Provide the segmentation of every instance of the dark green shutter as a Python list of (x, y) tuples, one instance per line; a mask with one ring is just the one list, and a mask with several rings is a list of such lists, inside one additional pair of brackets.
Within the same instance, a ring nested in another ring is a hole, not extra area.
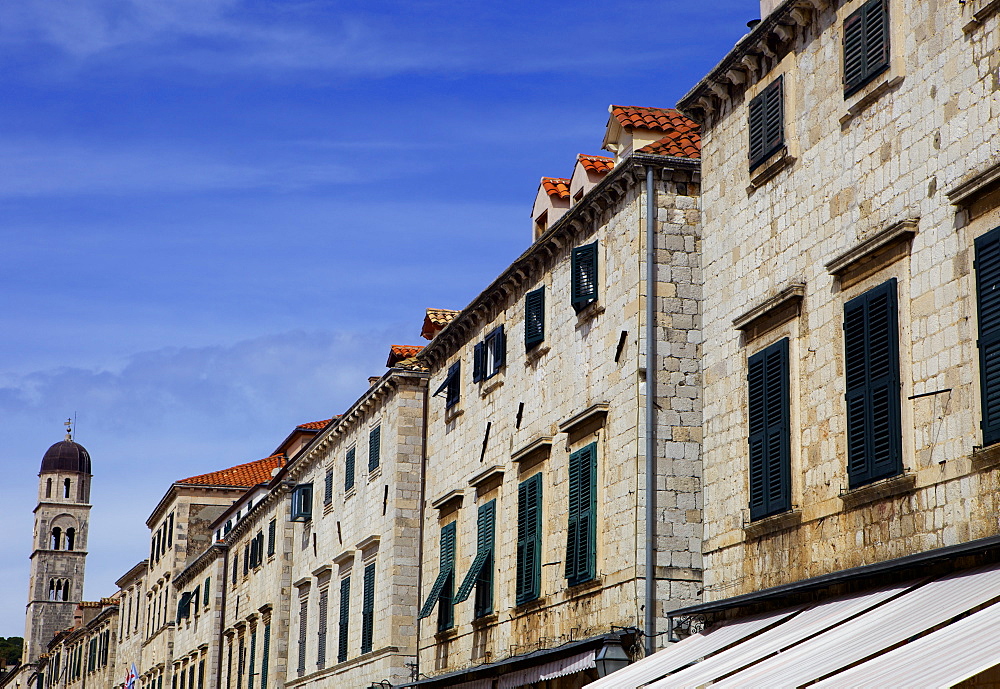
[(202, 602), (203, 606), (208, 606), (210, 599), (210, 589), (211, 577), (206, 577), (203, 587), (203, 600)]
[(887, 0), (870, 0), (845, 19), (843, 28), (844, 76), (845, 97), (849, 96), (888, 68), (889, 64), (889, 25)]
[(473, 360), (473, 382), (479, 382), (485, 377), (486, 355), (485, 343), (481, 342), (474, 345)]
[(461, 362), (457, 361), (449, 369), (446, 381), (446, 408), (452, 407), (460, 400), (461, 388), (461, 381), (460, 372)]
[(308, 597), (303, 595), (300, 599), (299, 622), (298, 647), (298, 663), (297, 670), (299, 677), (305, 673), (306, 665), (306, 647), (307, 633), (308, 611)]
[(350, 577), (345, 577), (341, 582), (339, 607), (338, 652), (338, 662), (345, 662), (348, 657), (349, 624), (350, 606)]
[(332, 503), (333, 493), (333, 472), (331, 468), (325, 473), (324, 496), (324, 505), (329, 505)]
[[(419, 619), (429, 617), (435, 606), (443, 597), (448, 580), (454, 569), (456, 522), (452, 522), (441, 529), (440, 541), (440, 562), (439, 573), (432, 586), (429, 594), (419, 613)], [(452, 601), (450, 592), (448, 592), (449, 605)]]
[(526, 294), (525, 299), (525, 348), (530, 349), (544, 341), (544, 321), (545, 291), (542, 287)]
[(597, 251), (597, 242), (574, 248), (571, 257), (571, 302), (577, 312), (598, 299), (598, 289), (597, 278), (598, 274)]
[[(495, 525), (495, 500), (492, 500), (479, 507), (477, 518), (477, 551), (476, 556), (454, 599), (455, 603), (465, 602), (476, 585), (485, 579), (483, 572), (493, 552)], [(489, 576), (490, 586), (492, 583), (492, 574), (490, 571)]]
[(347, 451), (345, 465), (345, 492), (351, 490), (355, 484), (355, 461), (356, 449), (352, 447)]
[(249, 662), (248, 676), (247, 685), (248, 689), (254, 689), (255, 682), (254, 679), (255, 675), (254, 671), (256, 660), (256, 656), (257, 636), (256, 627), (254, 627), (251, 632), (250, 637)]
[(516, 576), (516, 605), (536, 599), (539, 595), (540, 585), (541, 529), (541, 474), (537, 474), (518, 485), (517, 557)]
[[(204, 689), (205, 665), (205, 660), (200, 660), (198, 666), (198, 683), (197, 685), (198, 689)], [(262, 678), (261, 689), (266, 689), (265, 680)]]
[(268, 531), (268, 556), (272, 556), (275, 554), (276, 536), (276, 520), (272, 519), (269, 524)]
[(1000, 227), (977, 238), (975, 242), (976, 260), (976, 289), (979, 322), (978, 339), (981, 391), (983, 447), (1000, 441)]
[(749, 157), (751, 170), (767, 159), (784, 145), (783, 96), (783, 76), (779, 77), (754, 98), (749, 103)]
[(373, 640), (374, 610), (375, 563), (371, 563), (364, 569), (362, 620), (361, 649), (362, 654), (372, 652)]
[(380, 451), (381, 427), (378, 426), (370, 431), (369, 440), (369, 448), (368, 471), (371, 472), (378, 468), (380, 461)]
[[(266, 689), (268, 676), (270, 643), (270, 635), (271, 625), (269, 620), (265, 625), (264, 629), (261, 658), (261, 689)], [(199, 671), (200, 678), (199, 681), (199, 689), (201, 689), (203, 671), (204, 669), (204, 661), (202, 661)]]
[(753, 520), (790, 510), (790, 413), (788, 347), (790, 341), (786, 338), (748, 358), (748, 396), (750, 516)]
[(489, 371), (485, 371), (488, 378), (494, 375), (505, 365), (506, 345), (506, 338), (503, 324), (493, 331), (489, 340), (489, 346), (492, 351), (492, 365)]
[(329, 592), (327, 587), (320, 590), (319, 601), (317, 647), (317, 666), (320, 670), (326, 667), (326, 659), (328, 622)]
[(897, 299), (895, 278), (846, 303), (844, 327), (849, 486), (855, 487), (901, 473), (902, 468), (900, 448), (901, 442)]
[(596, 442), (570, 455), (569, 464), (569, 497), (566, 558), (564, 570), (570, 586), (592, 579), (596, 573)]

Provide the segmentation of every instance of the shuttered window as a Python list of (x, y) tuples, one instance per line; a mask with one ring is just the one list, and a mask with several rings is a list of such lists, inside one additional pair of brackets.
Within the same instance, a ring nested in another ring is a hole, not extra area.
[[(270, 636), (271, 625), (269, 618), (264, 627), (261, 658), (261, 689), (266, 689), (267, 685), (269, 666)], [(201, 689), (201, 680), (199, 680), (199, 689)], [(202, 673), (203, 667), (198, 671)], [(203, 666), (204, 661), (201, 662)]]
[[(205, 667), (205, 661), (200, 659), (198, 666), (198, 683), (197, 685), (198, 689), (204, 689)], [(266, 689), (265, 687), (264, 680), (262, 680), (261, 689)]]
[(870, 0), (845, 19), (843, 33), (844, 67), (844, 81), (845, 97), (850, 96), (889, 67), (889, 31), (888, 0)]
[(896, 279), (892, 279), (846, 303), (844, 326), (849, 485), (853, 488), (902, 472), (901, 456), (900, 395), (898, 341), (897, 292)]
[(541, 553), (541, 496), (542, 488), (540, 472), (518, 485), (517, 548), (516, 573), (516, 605), (536, 599), (540, 593)]
[(364, 570), (363, 591), (361, 650), (362, 654), (371, 652), (373, 645), (374, 611), (375, 589), (375, 564), (374, 562), (367, 565)]
[(350, 577), (344, 577), (340, 583), (339, 617), (338, 640), (338, 663), (346, 662), (348, 656), (349, 623), (350, 605)]
[(323, 502), (324, 506), (332, 505), (333, 491), (333, 472), (331, 468), (325, 473), (324, 482), (324, 498)]
[(749, 103), (749, 158), (751, 171), (784, 146), (783, 77), (779, 77)]
[(439, 573), (432, 586), (429, 594), (419, 613), (420, 620), (430, 616), (436, 604), (440, 603), (439, 618), (439, 629), (451, 628), (453, 621), (453, 613), (454, 564), (455, 556), (456, 522), (452, 522), (442, 528), (440, 539), (440, 562)]
[(328, 608), (329, 592), (327, 587), (320, 590), (319, 598), (317, 648), (317, 666), (320, 670), (326, 667), (327, 634), (328, 634)]
[(529, 350), (544, 341), (545, 336), (544, 327), (545, 297), (545, 291), (542, 287), (526, 294), (525, 299), (525, 349)]
[(571, 301), (574, 308), (579, 311), (598, 299), (598, 276), (597, 243), (595, 242), (590, 244), (574, 248), (571, 257)]
[(479, 382), (495, 376), (505, 364), (506, 341), (504, 326), (500, 325), (489, 333), (482, 341), (474, 346), (473, 358), (474, 362), (473, 371), (473, 382)]
[(750, 518), (754, 520), (790, 510), (790, 453), (789, 340), (785, 338), (750, 357), (748, 361), (748, 423)]
[(191, 593), (188, 592), (181, 595), (178, 606), (177, 621), (179, 622), (183, 619), (190, 617), (190, 611)]
[(255, 685), (255, 673), (256, 657), (257, 635), (256, 627), (254, 627), (250, 634), (249, 659), (247, 689), (254, 689)]
[(377, 426), (369, 432), (369, 446), (368, 471), (371, 472), (378, 468), (380, 462), (381, 440), (381, 427)]
[(975, 261), (978, 316), (979, 321), (978, 338), (981, 391), (983, 447), (1000, 441), (1000, 227), (977, 238), (975, 242), (976, 257)]
[(269, 523), (268, 530), (268, 539), (267, 552), (268, 556), (272, 556), (275, 554), (276, 538), (276, 520), (272, 519)]
[(349, 491), (354, 487), (355, 483), (356, 448), (351, 447), (346, 453), (345, 468), (345, 492)]
[(457, 361), (449, 367), (448, 371), (444, 380), (439, 388), (434, 393), (434, 397), (445, 391), (446, 401), (446, 409), (456, 405), (460, 399), (460, 378), (461, 362)]
[(298, 644), (298, 661), (297, 670), (298, 676), (302, 676), (305, 672), (306, 668), (306, 651), (308, 612), (308, 596), (301, 596), (300, 599)]
[(477, 551), (476, 556), (459, 589), (455, 599), (455, 603), (466, 601), (475, 588), (474, 615), (477, 618), (493, 613), (494, 552), (495, 532), (495, 500), (491, 500), (479, 507), (477, 519)]
[(565, 576), (571, 586), (594, 578), (596, 571), (596, 487), (597, 445), (593, 443), (571, 454), (569, 460), (569, 495)]
[(310, 521), (312, 514), (312, 501), (313, 487), (311, 483), (297, 485), (294, 489), (292, 495), (292, 502), (291, 521)]

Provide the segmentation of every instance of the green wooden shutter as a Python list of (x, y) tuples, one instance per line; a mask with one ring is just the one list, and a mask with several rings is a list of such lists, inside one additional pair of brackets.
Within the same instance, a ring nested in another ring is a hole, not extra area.
[(461, 362), (457, 361), (449, 369), (448, 375), (446, 381), (447, 388), (446, 391), (446, 409), (456, 405), (460, 399), (461, 389), (461, 375), (460, 377)]
[(525, 349), (530, 349), (544, 341), (544, 319), (545, 291), (542, 287), (526, 294), (525, 299)]
[(844, 72), (843, 79), (846, 98), (851, 95), (889, 67), (889, 24), (887, 0), (870, 0), (845, 19), (843, 28)]
[(596, 572), (596, 442), (570, 455), (569, 466), (569, 500), (565, 573), (570, 586), (592, 579)]
[(452, 522), (442, 528), (441, 539), (441, 572), (446, 574), (441, 585), (438, 602), (438, 631), (454, 627), (454, 572), (457, 522)]
[[(456, 522), (452, 522), (441, 529), (440, 541), (440, 561), (439, 574), (431, 588), (429, 595), (421, 609), (418, 617), (422, 619), (429, 616), (439, 601), (444, 605), (443, 597), (450, 577), (453, 573), (454, 567)], [(453, 603), (450, 590), (447, 594), (449, 604)]]
[(276, 538), (276, 519), (272, 519), (269, 524), (268, 531), (268, 551), (267, 549), (268, 556), (272, 556), (275, 554)]
[(1000, 227), (975, 239), (976, 260), (975, 264), (978, 316), (978, 341), (980, 370), (983, 446), (987, 446), (1000, 441)]
[(516, 605), (536, 599), (539, 595), (540, 585), (541, 531), (541, 475), (540, 472), (518, 485), (517, 555), (516, 580)]
[(900, 473), (902, 469), (900, 448), (901, 440), (896, 279), (893, 279), (846, 303), (844, 327), (849, 486), (854, 487)]
[(571, 302), (577, 312), (598, 299), (598, 284), (597, 242), (574, 248), (571, 257)]
[(766, 160), (784, 145), (783, 96), (783, 75), (779, 77), (749, 102), (749, 156), (751, 170)]
[(486, 353), (485, 344), (481, 342), (474, 345), (473, 358), (473, 382), (480, 382), (484, 377)]
[(306, 649), (307, 633), (308, 611), (308, 597), (303, 595), (300, 599), (298, 645), (298, 659), (297, 672), (300, 677), (305, 673), (306, 665)]
[(331, 468), (325, 473), (324, 492), (324, 505), (329, 505), (332, 503), (333, 493), (333, 472)]
[[(204, 689), (205, 665), (205, 661), (200, 659), (198, 666), (198, 683), (197, 685), (198, 689)], [(266, 689), (265, 681), (262, 677), (261, 689)]]
[(326, 653), (327, 647), (329, 595), (328, 587), (320, 590), (319, 599), (317, 649), (317, 666), (320, 670), (326, 667)]
[(356, 448), (352, 448), (347, 451), (345, 465), (345, 492), (351, 490), (355, 484), (355, 462)]
[(373, 640), (375, 582), (375, 563), (370, 563), (364, 570), (361, 647), (361, 654), (372, 652)]
[(748, 358), (748, 389), (750, 518), (753, 520), (790, 510), (790, 445), (788, 355), (789, 340), (786, 338)]
[(256, 626), (251, 630), (250, 638), (249, 661), (248, 678), (247, 685), (248, 689), (254, 689), (255, 681), (255, 673), (257, 637)]
[[(264, 628), (261, 658), (261, 689), (266, 689), (267, 685), (269, 666), (270, 637), (271, 625), (269, 619)], [(203, 676), (204, 665), (204, 661), (202, 661), (199, 671), (200, 676)], [(199, 689), (201, 689), (202, 680), (200, 677), (199, 682)]]
[(369, 446), (368, 471), (371, 472), (378, 468), (380, 461), (380, 451), (381, 427), (377, 426), (369, 432)]
[(338, 662), (345, 662), (348, 657), (349, 623), (350, 607), (350, 577), (346, 577), (341, 580), (339, 608), (338, 651)]
[(203, 606), (208, 606), (210, 601), (210, 591), (211, 577), (206, 577), (203, 587)]
[(492, 500), (479, 507), (477, 518), (477, 551), (476, 556), (454, 599), (455, 603), (463, 602), (468, 599), (474, 586), (479, 582), (484, 568), (493, 550), (495, 515), (495, 500)]

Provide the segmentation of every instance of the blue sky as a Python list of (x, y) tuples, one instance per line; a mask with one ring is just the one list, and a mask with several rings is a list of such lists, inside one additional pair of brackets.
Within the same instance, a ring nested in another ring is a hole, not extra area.
[(297, 423), (327, 418), (347, 407), (383, 369), (389, 344), (416, 344), (425, 307), (461, 308), (530, 242), (530, 209), (540, 176), (569, 176), (576, 153), (598, 153), (611, 103), (670, 107), (733, 46), (760, 9), (755, 0), (553, 4), (440, 0), (354, 3), (310, 0), (24, 0), (0, 4), (0, 294), (0, 462), (5, 480), (0, 485), (0, 636), (22, 635), (38, 463), (47, 446), (62, 438), (65, 417), (78, 415), (77, 439), (92, 453), (95, 478), (85, 597), (111, 595), (115, 581), (148, 551), (145, 518), (173, 480), (267, 456)]

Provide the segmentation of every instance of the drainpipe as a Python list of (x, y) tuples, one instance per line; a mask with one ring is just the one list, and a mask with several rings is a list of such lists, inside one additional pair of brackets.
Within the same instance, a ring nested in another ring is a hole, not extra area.
[(655, 495), (656, 484), (655, 467), (655, 379), (656, 371), (655, 288), (656, 270), (655, 237), (656, 228), (655, 213), (654, 170), (652, 166), (646, 166), (646, 333), (645, 380), (646, 384), (645, 407), (645, 564), (645, 653), (648, 657), (655, 652), (656, 628), (655, 606), (656, 602), (655, 569), (656, 562)]

